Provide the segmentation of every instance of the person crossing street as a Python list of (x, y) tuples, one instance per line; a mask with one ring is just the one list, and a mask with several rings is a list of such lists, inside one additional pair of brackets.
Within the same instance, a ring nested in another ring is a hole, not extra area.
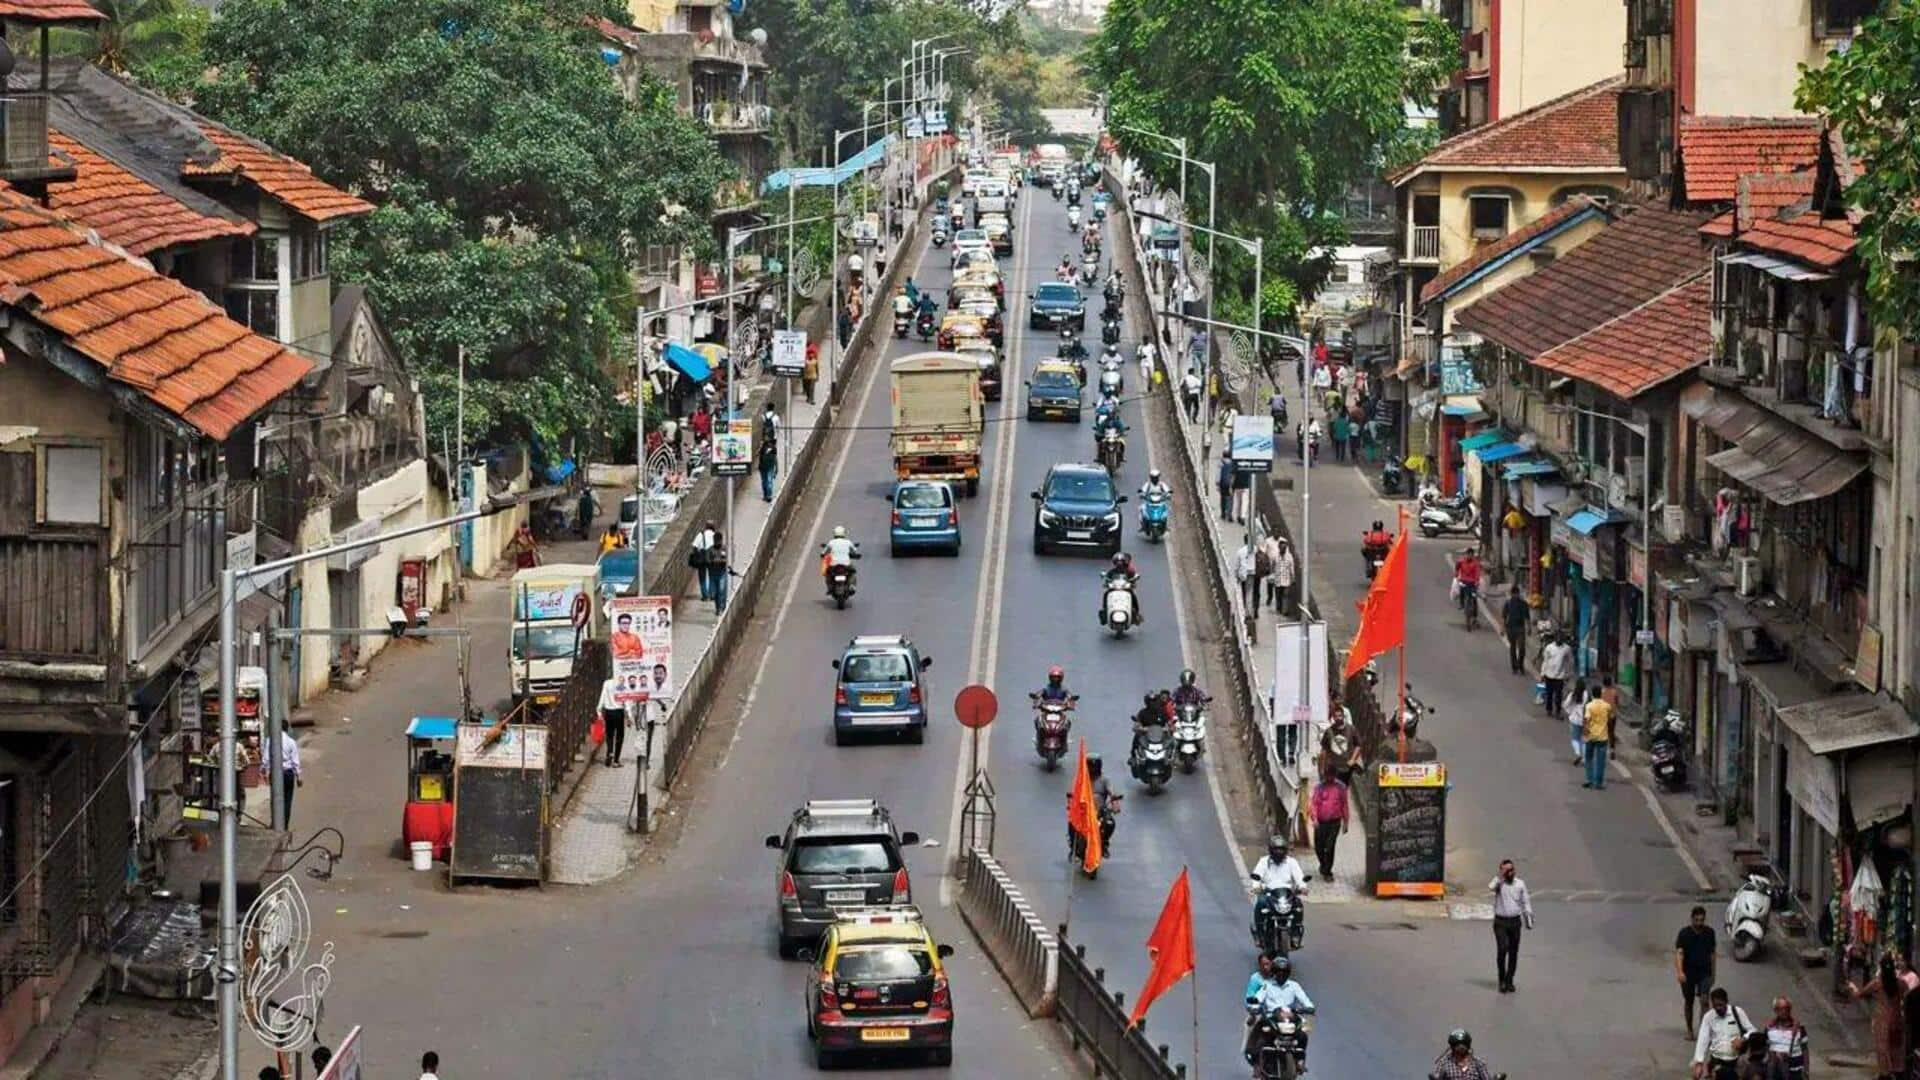
[(1515, 993), (1515, 977), (1522, 931), (1533, 927), (1533, 911), (1526, 882), (1518, 876), (1514, 862), (1509, 859), (1499, 863), (1499, 873), (1488, 885), (1493, 897), (1494, 934), (1496, 945), (1496, 967), (1499, 993)]

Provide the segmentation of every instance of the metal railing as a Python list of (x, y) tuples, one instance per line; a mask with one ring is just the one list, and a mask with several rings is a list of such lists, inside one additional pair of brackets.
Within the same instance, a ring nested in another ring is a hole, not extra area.
[(1412, 225), (1410, 229), (1410, 239), (1407, 258), (1423, 260), (1438, 260), (1440, 252), (1440, 227), (1436, 225)]
[(960, 913), (993, 962), (1032, 1017), (1053, 1015), (1059, 980), (1059, 943), (1053, 933), (1047, 929), (1005, 869), (986, 851), (972, 847), (961, 860)]
[(1130, 1028), (1123, 994), (1106, 989), (1104, 969), (1087, 965), (1084, 947), (1067, 945), (1063, 926), (1059, 954), (1059, 985), (1056, 1014), (1066, 1027), (1076, 1049), (1084, 1049), (1094, 1059), (1096, 1076), (1108, 1076), (1123, 1080), (1185, 1080), (1187, 1065), (1171, 1063), (1167, 1044), (1153, 1045), (1146, 1034), (1147, 1018)]

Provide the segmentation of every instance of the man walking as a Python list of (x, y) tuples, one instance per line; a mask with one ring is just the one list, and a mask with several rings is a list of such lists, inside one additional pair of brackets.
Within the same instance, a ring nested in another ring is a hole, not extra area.
[(1189, 366), (1182, 380), (1181, 387), (1182, 397), (1188, 421), (1193, 422), (1198, 421), (1202, 386), (1201, 378), (1195, 369)]
[(605, 751), (604, 762), (607, 767), (620, 768), (626, 722), (626, 709), (615, 697), (615, 679), (610, 677), (603, 682), (598, 703), (598, 709), (603, 726)]
[(290, 830), (296, 788), (302, 784), (302, 769), (298, 745), (285, 726), (281, 726), (279, 733), (279, 752), (281, 772), (281, 783), (285, 826)]
[(1244, 606), (1251, 611), (1257, 610), (1258, 596), (1258, 554), (1257, 549), (1250, 540), (1244, 540), (1235, 555), (1234, 568)]
[(1542, 650), (1541, 673), (1545, 691), (1545, 708), (1550, 717), (1560, 716), (1562, 696), (1566, 681), (1572, 675), (1572, 650), (1562, 634), (1549, 634)]
[(703, 602), (713, 600), (712, 579), (708, 567), (710, 552), (718, 535), (718, 530), (713, 521), (708, 521), (703, 529), (697, 532), (691, 541), (688, 559), (690, 567), (694, 570), (699, 586), (700, 598)]
[(1268, 538), (1274, 546), (1274, 570), (1268, 584), (1270, 599), (1278, 616), (1285, 617), (1291, 608), (1291, 591), (1293, 587), (1296, 569), (1294, 557), (1287, 538), (1275, 535)]
[(1502, 619), (1508, 646), (1510, 667), (1512, 672), (1518, 674), (1524, 672), (1524, 665), (1528, 626), (1531, 610), (1523, 594), (1521, 585), (1517, 584), (1511, 589), (1502, 609)]
[(1216, 485), (1220, 502), (1220, 517), (1226, 521), (1232, 521), (1233, 515), (1234, 483), (1235, 479), (1233, 466), (1230, 456), (1223, 453), (1217, 474)]
[(780, 419), (769, 400), (765, 405), (761, 420), (759, 456), (758, 464), (764, 501), (770, 503), (773, 498), (774, 483), (778, 468), (778, 447), (777, 443)]
[[(1708, 923), (1704, 906), (1695, 905), (1692, 909), (1688, 925), (1681, 928), (1675, 940), (1673, 959), (1675, 975), (1679, 982), (1683, 1000), (1684, 1027), (1689, 1038), (1694, 1038), (1694, 1005), (1697, 997), (1704, 1004), (1713, 985), (1716, 969), (1716, 935)], [(1720, 1000), (1724, 1004), (1725, 994), (1720, 991)]]
[(1494, 929), (1498, 992), (1510, 993), (1515, 991), (1514, 980), (1522, 931), (1533, 927), (1533, 916), (1528, 889), (1524, 880), (1519, 878), (1513, 861), (1509, 859), (1499, 863), (1499, 874), (1488, 884), (1493, 896)]
[(1322, 880), (1329, 882), (1334, 880), (1333, 870), (1337, 841), (1348, 820), (1349, 804), (1347, 787), (1329, 770), (1324, 772), (1314, 790), (1311, 800), (1311, 810), (1314, 821), (1314, 847)]
[[(1253, 612), (1258, 613), (1264, 597), (1270, 597), (1273, 592), (1271, 582), (1276, 572), (1281, 549), (1278, 537), (1269, 533), (1260, 542), (1256, 551), (1256, 585), (1250, 606)], [(1274, 608), (1278, 611), (1278, 605), (1273, 603)]]
[(1710, 1007), (1703, 1011), (1691, 1067), (1693, 1080), (1737, 1080), (1739, 1073), (1739, 1058), (1745, 1041), (1756, 1034), (1757, 1030), (1743, 1010), (1730, 1005), (1727, 990), (1715, 987), (1708, 996)]
[(1583, 730), (1586, 777), (1582, 787), (1604, 791), (1608, 754), (1613, 733), (1614, 705), (1606, 699), (1606, 689), (1585, 704)]

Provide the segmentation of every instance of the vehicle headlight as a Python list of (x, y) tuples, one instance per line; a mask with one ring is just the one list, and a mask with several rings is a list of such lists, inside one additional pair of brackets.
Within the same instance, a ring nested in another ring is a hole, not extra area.
[(1118, 527), (1121, 522), (1121, 514), (1117, 509), (1110, 512), (1106, 515), (1104, 520), (1108, 525)]
[(1050, 526), (1057, 522), (1058, 516), (1047, 508), (1043, 506), (1038, 510), (1038, 519), (1041, 525)]

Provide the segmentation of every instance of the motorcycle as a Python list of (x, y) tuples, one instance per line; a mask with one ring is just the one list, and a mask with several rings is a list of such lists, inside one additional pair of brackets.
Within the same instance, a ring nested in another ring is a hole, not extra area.
[(1741, 962), (1750, 962), (1758, 957), (1763, 946), (1773, 908), (1786, 902), (1785, 885), (1777, 884), (1771, 873), (1750, 871), (1745, 881), (1729, 900), (1723, 919), (1724, 934), (1731, 940), (1734, 959)]
[(1071, 232), (1078, 232), (1080, 227), (1081, 215), (1078, 206), (1070, 206), (1068, 210), (1067, 221)]
[(1167, 495), (1156, 494), (1143, 497), (1140, 508), (1140, 533), (1150, 541), (1157, 542), (1165, 538), (1170, 512), (1170, 499)]
[(935, 336), (936, 326), (934, 318), (931, 313), (922, 312), (917, 319), (915, 328), (916, 332), (923, 342), (929, 341)]
[[(854, 586), (855, 574), (852, 565), (836, 565), (828, 567), (826, 575), (826, 590), (828, 597), (834, 601), (837, 609), (845, 609), (849, 600), (856, 591)], [(854, 558), (859, 558), (858, 553), (854, 553)]]
[(1098, 277), (1099, 271), (1099, 255), (1092, 253), (1083, 256), (1080, 267), (1080, 278), (1083, 285), (1090, 287)]
[(1252, 937), (1255, 948), (1272, 954), (1276, 957), (1287, 956), (1301, 946), (1304, 937), (1303, 904), (1291, 887), (1260, 889), (1254, 902)]
[(1182, 772), (1192, 774), (1204, 750), (1207, 719), (1203, 702), (1189, 702), (1177, 706), (1173, 728), (1173, 737), (1177, 760)]
[(1389, 548), (1385, 546), (1368, 544), (1363, 540), (1363, 558), (1365, 565), (1365, 575), (1368, 581), (1372, 581), (1384, 564)]
[(1166, 726), (1155, 725), (1143, 729), (1128, 763), (1134, 780), (1146, 785), (1150, 794), (1158, 794), (1171, 779), (1172, 773), (1170, 738)]
[[(1124, 796), (1116, 793), (1110, 796), (1105, 805), (1098, 808), (1098, 816), (1101, 832), (1101, 848), (1104, 856), (1111, 856), (1111, 838), (1114, 833), (1121, 802)], [(1090, 880), (1097, 878), (1098, 868), (1088, 871), (1084, 869), (1085, 845), (1083, 838), (1069, 826), (1068, 837), (1070, 857), (1083, 875)]]
[(1103, 315), (1102, 324), (1102, 344), (1109, 346), (1117, 346), (1121, 337), (1122, 327), (1120, 318), (1116, 315)]
[(932, 231), (931, 237), (933, 245), (937, 248), (943, 248), (949, 239), (948, 229), (944, 226), (936, 226)]
[(1668, 791), (1677, 791), (1686, 787), (1688, 770), (1684, 749), (1687, 738), (1687, 725), (1677, 709), (1669, 709), (1649, 726), (1649, 754), (1651, 771), (1656, 782)]
[(895, 312), (893, 316), (893, 331), (896, 339), (904, 339), (909, 332), (912, 319), (909, 312)]
[(1388, 495), (1398, 495), (1402, 489), (1405, 481), (1406, 473), (1398, 458), (1389, 456), (1383, 467), (1381, 477), (1381, 483), (1384, 493)]
[(1429, 538), (1445, 535), (1472, 535), (1478, 533), (1479, 519), (1477, 505), (1463, 495), (1450, 500), (1441, 500), (1421, 507), (1418, 523), (1422, 534)]
[(1073, 711), (1079, 699), (1077, 694), (1062, 700), (1047, 700), (1035, 692), (1029, 695), (1035, 710), (1035, 748), (1047, 771), (1054, 771), (1066, 752)]
[[(1109, 426), (1100, 433), (1098, 445), (1098, 461), (1112, 476), (1117, 476), (1124, 461), (1125, 445), (1124, 437), (1116, 427)], [(1106, 372), (1102, 373), (1102, 385), (1104, 390)]]
[(1306, 1029), (1304, 1017), (1292, 1010), (1280, 1009), (1261, 1013), (1254, 1018), (1253, 1052), (1255, 1075), (1262, 1080), (1296, 1080), (1304, 1064), (1304, 1052), (1299, 1038)]
[(1134, 627), (1134, 611), (1135, 599), (1132, 581), (1118, 573), (1102, 574), (1104, 591), (1102, 605), (1099, 611), (1099, 622), (1117, 638), (1122, 637)]

